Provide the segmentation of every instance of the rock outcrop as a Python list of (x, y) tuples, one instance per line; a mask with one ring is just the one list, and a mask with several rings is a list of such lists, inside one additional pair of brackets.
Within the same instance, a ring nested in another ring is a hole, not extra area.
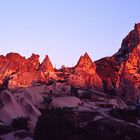
[[(117, 95), (133, 99), (140, 99), (140, 24), (136, 24), (133, 30), (123, 39), (121, 47), (113, 56), (103, 58), (95, 62), (93, 62), (87, 53), (81, 56), (76, 66), (71, 68), (65, 67), (64, 66), (60, 69), (54, 69), (47, 55), (41, 64), (39, 61), (39, 55), (33, 54), (30, 58), (26, 59), (17, 53), (10, 53), (5, 56), (1, 55), (0, 58), (0, 82), (2, 83), (0, 86), (0, 139), (8, 140), (17, 139), (39, 140), (54, 139), (82, 140), (101, 139), (108, 140), (112, 139), (127, 140), (139, 140), (140, 136), (140, 104), (135, 101), (137, 100), (130, 100), (123, 98)], [(109, 96), (106, 94), (112, 94), (118, 96)], [(13, 87), (19, 87), (17, 88), (8, 88), (8, 86)]]
[(24, 57), (23, 57), (17, 53), (9, 53), (5, 56), (1, 55), (0, 58), (0, 83), (1, 81), (1, 84), (5, 77), (11, 77), (10, 81), (9, 82), (9, 86), (12, 87), (18, 86), (23, 87), (29, 86), (31, 85), (33, 81), (40, 81), (47, 82), (48, 80), (47, 73), (49, 76), (49, 72), (54, 72), (53, 67), (50, 61), (48, 56), (46, 56), (44, 60), (40, 65), (39, 59), (39, 55), (34, 54), (33, 53), (31, 57), (27, 59)]
[(116, 54), (115, 54), (111, 57), (105, 58), (99, 59), (101, 60), (96, 61), (97, 68), (97, 72), (100, 76), (102, 79), (104, 83), (104, 90), (108, 92), (109, 90), (113, 90), (116, 94), (120, 94), (124, 96), (136, 99), (140, 97), (140, 23), (136, 24), (133, 30), (124, 38), (122, 42), (121, 47)]
[(106, 57), (99, 60), (95, 62), (97, 67), (96, 72), (97, 70), (98, 75), (101, 77), (103, 84), (103, 89), (105, 93), (110, 94), (116, 94), (116, 84), (118, 76), (119, 67), (116, 63), (116, 61), (114, 57), (113, 56), (111, 57)]
[(49, 72), (53, 72), (54, 70), (51, 62), (48, 56), (49, 55), (46, 55), (42, 63), (41, 64), (40, 68), (44, 73)]
[[(0, 115), (0, 119), (3, 123), (10, 124), (12, 123), (13, 119), (15, 119), (19, 117), (19, 118), (22, 117), (29, 117), (31, 121), (31, 123), (34, 129), (34, 126), (38, 118), (41, 114), (39, 110), (35, 107), (36, 106), (32, 104), (32, 100), (27, 100), (29, 99), (25, 97), (25, 92), (24, 94), (20, 93), (16, 94), (17, 93), (13, 94), (9, 91), (4, 90), (6, 91), (1, 92), (0, 99), (1, 104), (0, 111), (1, 112)], [(26, 94), (28, 94), (27, 92)]]
[(123, 40), (122, 45), (119, 51), (113, 56), (115, 57), (117, 62), (120, 64), (120, 68), (118, 74), (117, 88), (118, 92), (126, 96), (132, 97), (135, 98), (139, 98), (140, 96), (140, 24), (135, 24), (134, 30), (131, 31)]
[(91, 88), (99, 90), (103, 89), (102, 88), (102, 81), (96, 72), (96, 66), (94, 62), (92, 62), (92, 61), (88, 54), (86, 53), (85, 52), (84, 56), (81, 56), (76, 66), (75, 66), (73, 74), (70, 75), (68, 79), (68, 80), (70, 84), (78, 87), (87, 88)]
[[(81, 88), (89, 89), (102, 90), (103, 89), (105, 93), (116, 95), (117, 94), (136, 99), (140, 97), (140, 23), (137, 23), (134, 28), (123, 40), (120, 48), (117, 53), (116, 53), (110, 57), (106, 57), (99, 60), (94, 63), (86, 52), (83, 57), (81, 56), (76, 66), (71, 68), (66, 67), (55, 71), (47, 54), (45, 58), (41, 64), (39, 61), (39, 55), (33, 54), (30, 58), (26, 59), (17, 53), (10, 53), (5, 56), (1, 55), (0, 58), (0, 82), (7, 84), (9, 81), (9, 86), (12, 87), (18, 86), (23, 87), (30, 86), (34, 80), (35, 81), (48, 82), (49, 79), (54, 79), (60, 82), (65, 82), (67, 81), (69, 85), (72, 85)], [(8, 86), (2, 85), (4, 86), (2, 89), (6, 89), (4, 88)]]

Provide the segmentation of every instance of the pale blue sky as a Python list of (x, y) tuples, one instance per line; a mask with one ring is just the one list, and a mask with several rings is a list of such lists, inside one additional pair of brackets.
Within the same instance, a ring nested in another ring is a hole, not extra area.
[(24, 56), (29, 57), (33, 52), (39, 54), (41, 61), (47, 53), (48, 54), (53, 64), (59, 67), (63, 64), (69, 66), (75, 65), (80, 56), (85, 52), (88, 52), (92, 59), (96, 60), (102, 57), (109, 56), (116, 52), (120, 48), (121, 40), (127, 35), (130, 30), (132, 30), (135, 23), (140, 22), (140, 0), (0, 0), (0, 54), (5, 54), (9, 52), (17, 52)]

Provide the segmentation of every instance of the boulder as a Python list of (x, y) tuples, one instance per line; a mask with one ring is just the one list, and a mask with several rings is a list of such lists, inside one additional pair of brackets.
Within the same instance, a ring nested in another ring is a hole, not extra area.
[(71, 108), (78, 107), (78, 105), (80, 105), (82, 103), (80, 99), (76, 97), (72, 96), (64, 96), (62, 97), (57, 97), (52, 100), (51, 104), (51, 108), (66, 108), (64, 107)]

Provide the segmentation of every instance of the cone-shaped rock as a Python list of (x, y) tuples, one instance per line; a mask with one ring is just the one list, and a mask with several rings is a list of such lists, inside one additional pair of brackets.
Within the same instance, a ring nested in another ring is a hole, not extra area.
[(78, 87), (91, 88), (99, 90), (103, 89), (102, 88), (102, 81), (96, 72), (96, 66), (94, 62), (92, 62), (92, 61), (88, 54), (86, 53), (85, 52), (84, 56), (81, 56), (76, 66), (75, 65), (74, 74), (69, 75), (69, 83), (73, 85)]
[(46, 77), (46, 80), (45, 81), (50, 79), (51, 78), (56, 80), (57, 78), (56, 74), (54, 73), (54, 69), (52, 64), (48, 56), (49, 55), (46, 55), (42, 63), (41, 64), (39, 71), (38, 75), (39, 74), (40, 75), (39, 78), (43, 77), (42, 78), (43, 82)]
[(54, 71), (53, 66), (48, 56), (49, 55), (46, 55), (42, 63), (41, 62), (41, 66), (40, 69), (44, 72), (53, 72)]
[(75, 72), (82, 71), (89, 71), (87, 72), (93, 71), (91, 72), (95, 71), (96, 67), (95, 63), (93, 62), (92, 61), (88, 54), (86, 53), (85, 52), (84, 56), (81, 56), (76, 66), (75, 67)]

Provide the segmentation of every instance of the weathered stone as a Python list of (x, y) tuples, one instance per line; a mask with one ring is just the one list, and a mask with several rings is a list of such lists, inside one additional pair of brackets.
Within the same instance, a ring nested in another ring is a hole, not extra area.
[(70, 75), (68, 79), (69, 83), (69, 84), (82, 88), (91, 88), (99, 90), (102, 90), (102, 81), (96, 72), (96, 66), (94, 62), (92, 62), (92, 61), (88, 54), (86, 53), (83, 55), (85, 56), (81, 56), (77, 64), (74, 69), (74, 73), (71, 75)]
[[(30, 58), (26, 59), (27, 58), (23, 57), (17, 53), (9, 53), (5, 56), (1, 55), (0, 58), (0, 80), (1, 84), (2, 82), (5, 77), (9, 77), (11, 78), (9, 82), (9, 87), (13, 87), (18, 86), (23, 87), (30, 86), (33, 81), (42, 81), (47, 82), (50, 77), (53, 78), (50, 75), (51, 72), (51, 75), (55, 75), (52, 73), (54, 72), (53, 67), (50, 61), (48, 56), (46, 56), (44, 60), (40, 66), (39, 57), (40, 56), (36, 54), (32, 54)], [(47, 77), (47, 75), (49, 72), (49, 77)]]

